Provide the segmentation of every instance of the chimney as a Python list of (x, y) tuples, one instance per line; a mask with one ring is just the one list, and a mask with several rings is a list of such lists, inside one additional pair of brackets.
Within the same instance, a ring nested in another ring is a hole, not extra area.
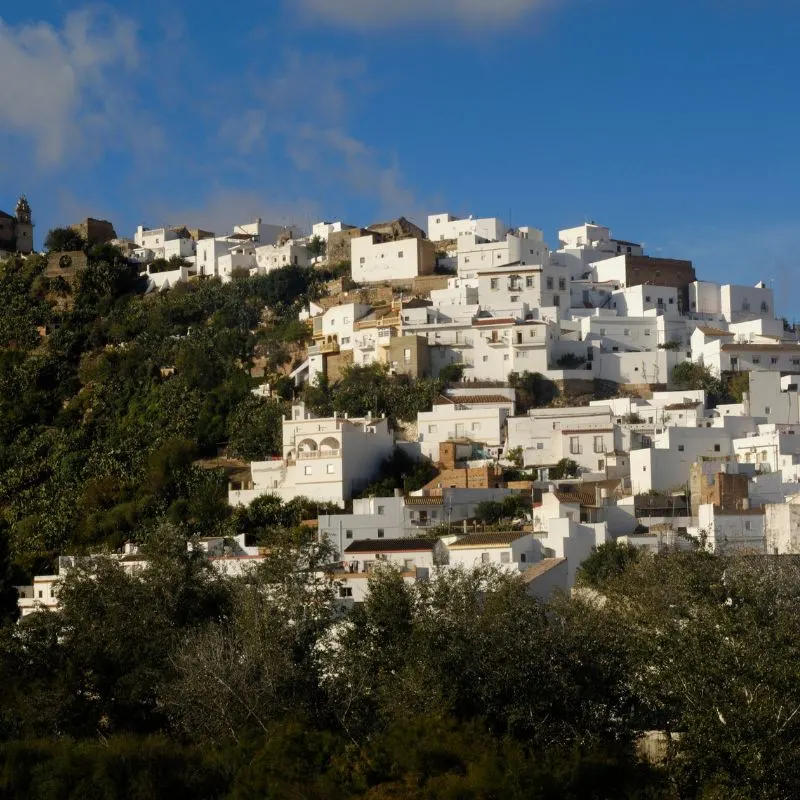
[(741, 509), (742, 511), (746, 511), (750, 510), (750, 502), (749, 498), (743, 498), (741, 501)]
[(395, 489), (394, 490), (394, 495), (397, 499), (398, 498), (403, 496), (403, 492), (401, 488), (397, 488)]

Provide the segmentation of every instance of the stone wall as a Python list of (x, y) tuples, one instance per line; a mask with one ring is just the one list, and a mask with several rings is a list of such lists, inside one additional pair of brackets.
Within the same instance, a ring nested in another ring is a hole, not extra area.
[(334, 232), (329, 235), (326, 251), (326, 258), (328, 263), (332, 265), (351, 260), (351, 245), (352, 239), (363, 236), (370, 235), (371, 231), (361, 228), (354, 228), (338, 232)]
[(90, 245), (103, 244), (117, 238), (117, 235), (111, 221), (88, 218), (80, 223), (70, 226), (72, 230), (76, 232)]

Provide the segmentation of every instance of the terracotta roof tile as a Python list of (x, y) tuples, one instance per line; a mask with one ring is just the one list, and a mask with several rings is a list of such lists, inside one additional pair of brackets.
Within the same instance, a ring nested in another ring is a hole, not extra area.
[(566, 558), (549, 558), (543, 560), (536, 564), (530, 567), (522, 573), (522, 579), (525, 583), (529, 583), (553, 569), (566, 562)]
[(449, 547), (452, 549), (468, 549), (478, 547), (507, 547), (519, 539), (529, 534), (522, 531), (509, 531), (511, 532), (484, 533), (472, 534), (462, 537)]
[(794, 344), (723, 344), (721, 350), (727, 352), (787, 352), (800, 353), (800, 345)]
[(700, 326), (696, 329), (708, 336), (723, 337), (733, 337), (734, 334), (716, 327), (706, 326)]
[(443, 498), (440, 496), (405, 496), (405, 504), (408, 506), (426, 506), (443, 505)]

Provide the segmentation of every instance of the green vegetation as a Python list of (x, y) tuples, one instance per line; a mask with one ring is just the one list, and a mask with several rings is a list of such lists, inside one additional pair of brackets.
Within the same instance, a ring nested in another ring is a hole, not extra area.
[(572, 478), (577, 478), (579, 474), (579, 468), (578, 463), (571, 459), (565, 458), (559, 461), (555, 466), (549, 469), (549, 477), (554, 480), (558, 480)]
[(547, 406), (560, 395), (558, 387), (540, 373), (531, 373), (526, 371), (521, 374), (512, 372), (509, 376), (509, 385), (516, 390), (517, 405), (516, 410), (517, 414), (523, 414), (532, 408)]
[(363, 417), (369, 414), (388, 417), (393, 426), (399, 421), (416, 421), (418, 411), (429, 411), (436, 397), (444, 390), (446, 383), (441, 379), (415, 379), (405, 375), (390, 376), (387, 368), (379, 363), (366, 366), (349, 366), (345, 371), (342, 379), (332, 384), (325, 378), (318, 379), (316, 385), (305, 387), (303, 398), (309, 409), (319, 415), (346, 414), (353, 417)]
[(486, 524), (493, 525), (518, 518), (523, 518), (530, 513), (530, 500), (520, 495), (511, 495), (500, 501), (485, 501), (478, 504), (475, 509), (475, 515), (478, 520)]
[[(791, 798), (800, 779), (795, 746), (800, 733), (798, 680), (800, 573), (791, 561), (715, 557), (700, 551), (651, 555), (600, 550), (581, 580), (599, 592), (557, 597), (546, 607), (527, 594), (524, 582), (493, 569), (448, 570), (428, 582), (406, 583), (391, 569), (374, 573), (367, 601), (341, 617), (336, 588), (319, 569), (329, 553), (316, 543), (279, 547), (243, 581), (220, 576), (203, 556), (185, 550), (185, 529), (162, 524), (148, 539), (149, 567), (134, 577), (103, 557), (77, 565), (62, 587), (62, 612), (37, 614), (0, 630), (0, 673), (5, 693), (0, 712), (0, 793), (7, 797), (124, 798), (354, 797), (469, 798), (735, 798)], [(661, 762), (653, 767), (637, 760), (636, 744), (645, 731), (658, 731), (672, 740)]]
[(572, 369), (577, 369), (581, 367), (586, 363), (587, 359), (570, 353), (568, 353), (563, 355), (556, 360), (556, 364), (559, 368), (567, 370)]
[(641, 554), (639, 549), (629, 544), (625, 545), (612, 541), (599, 546), (581, 566), (578, 572), (577, 581), (581, 585), (601, 591), (605, 589), (609, 582), (623, 574), (630, 565), (638, 561)]
[[(0, 517), (7, 540), (12, 573), (21, 583), (34, 567), (44, 572), (57, 553), (79, 553), (105, 546), (117, 548), (128, 538), (140, 539), (164, 521), (180, 524), (197, 534), (226, 533), (230, 524), (226, 479), (221, 471), (202, 468), (195, 463), (224, 449), (242, 458), (261, 458), (280, 453), (280, 423), (285, 401), (253, 398), (250, 368), (256, 353), (265, 355), (268, 368), (280, 369), (290, 357), (285, 338), (303, 339), (295, 320), (300, 307), (322, 291), (315, 272), (293, 266), (223, 285), (214, 280), (181, 285), (168, 293), (145, 295), (146, 282), (115, 248), (104, 245), (87, 251), (89, 265), (72, 287), (44, 278), (44, 258), (12, 259), (0, 265), (0, 283), (5, 301), (0, 316)], [(51, 246), (65, 246), (66, 233), (57, 231), (47, 238)], [(267, 374), (267, 379), (280, 386), (279, 376)]]

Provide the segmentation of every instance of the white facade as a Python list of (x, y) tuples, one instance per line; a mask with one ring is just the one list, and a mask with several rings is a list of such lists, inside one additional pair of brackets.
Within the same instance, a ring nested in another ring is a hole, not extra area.
[(270, 271), (291, 265), (305, 267), (309, 266), (311, 262), (311, 257), (306, 246), (298, 242), (291, 240), (281, 244), (273, 244), (263, 245), (255, 248), (255, 262), (259, 273), (266, 273)]
[(466, 219), (453, 216), (448, 213), (428, 215), (428, 237), (431, 241), (458, 240), (461, 235), (473, 235), (488, 241), (498, 241), (504, 238), (508, 229), (504, 222), (497, 218), (485, 218), (475, 219), (471, 217)]
[(738, 550), (761, 554), (765, 553), (766, 544), (765, 533), (765, 517), (763, 509), (729, 510), (720, 509), (708, 504), (698, 506), (698, 528), (701, 536), (705, 541), (706, 548), (712, 552), (723, 554)]
[(484, 565), (493, 565), (516, 572), (526, 569), (541, 558), (541, 549), (532, 534), (495, 534), (489, 533), (465, 536), (449, 546), (451, 567), (462, 567), (468, 569)]
[(510, 233), (501, 241), (487, 241), (475, 235), (464, 235), (459, 237), (457, 259), (459, 278), (474, 278), (478, 272), (513, 264), (544, 266), (549, 263), (549, 251), (544, 241), (542, 232), (532, 228), (520, 228), (516, 234)]
[(510, 412), (510, 407), (488, 406), (469, 406), (443, 404), (434, 406), (431, 412), (419, 412), (417, 420), (418, 438), (423, 456), (438, 461), (440, 443), (454, 439), (467, 439), (484, 444), (494, 455), (498, 455), (504, 444), (505, 421)]
[(677, 317), (680, 313), (679, 309), (678, 290), (672, 287), (658, 286), (647, 284), (628, 287), (612, 292), (610, 305), (621, 317), (637, 317), (654, 316), (661, 314)]
[(335, 222), (323, 222), (315, 223), (312, 227), (312, 237), (317, 237), (327, 243), (329, 236), (333, 233), (338, 233), (347, 230), (352, 229), (353, 226), (347, 225), (339, 221)]
[(414, 238), (381, 242), (377, 241), (374, 235), (355, 238), (351, 241), (351, 261), (352, 279), (357, 283), (365, 283), (399, 279), (411, 279), (432, 271), (433, 263), (428, 267), (425, 262), (425, 255), (423, 248), (431, 243)]
[(394, 441), (386, 419), (349, 419), (345, 417), (317, 418), (310, 415), (301, 403), (292, 406), (292, 418), (283, 421), (283, 457), (275, 460), (251, 463), (252, 487), (229, 490), (229, 502), (233, 505), (249, 505), (255, 498), (265, 494), (273, 494), (286, 501), (299, 496), (306, 496), (320, 501), (342, 504), (351, 498), (354, 491), (367, 485), (377, 473), (381, 465), (392, 453)]

